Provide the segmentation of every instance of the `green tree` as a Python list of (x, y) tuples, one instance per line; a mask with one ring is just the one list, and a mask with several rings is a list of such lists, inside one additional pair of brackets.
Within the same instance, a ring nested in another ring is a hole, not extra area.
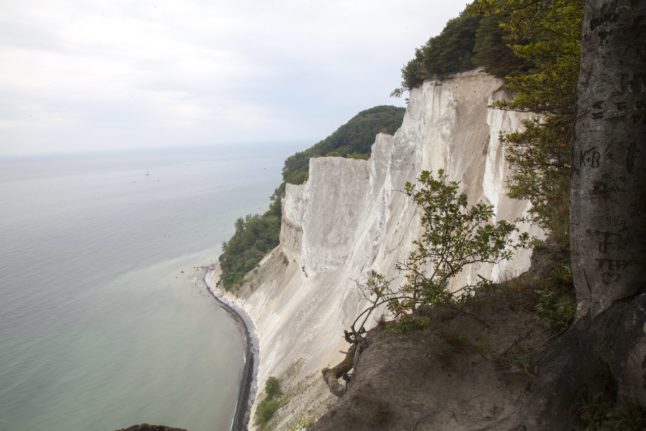
[(402, 88), (394, 89), (393, 95), (397, 96), (403, 94), (403, 89), (412, 89), (422, 84), (427, 79), (431, 77), (430, 73), (426, 70), (424, 62), (424, 47), (416, 48), (414, 58), (407, 63), (402, 69)]
[[(459, 183), (449, 180), (443, 171), (439, 170), (436, 177), (428, 171), (421, 172), (418, 185), (405, 183), (405, 192), (417, 205), (420, 211), (423, 232), (421, 238), (414, 243), (414, 248), (406, 260), (398, 264), (396, 268), (404, 273), (406, 281), (399, 288), (392, 288), (390, 280), (372, 270), (362, 291), (369, 304), (355, 319), (345, 337), (350, 346), (343, 361), (332, 368), (322, 369), (322, 375), (331, 393), (340, 397), (346, 390), (339, 382), (340, 377), (348, 378), (348, 374), (354, 366), (357, 356), (365, 346), (365, 325), (372, 313), (385, 307), (400, 323), (421, 306), (432, 305), (458, 306), (462, 299), (467, 298), (475, 286), (464, 286), (454, 293), (448, 290), (449, 282), (467, 266), (478, 263), (497, 263), (510, 258), (514, 250), (527, 244), (528, 238), (526, 233), (519, 234), (516, 240), (511, 235), (519, 231), (514, 224), (503, 220), (493, 223), (493, 206), (482, 203), (469, 205), (465, 194), (459, 192)], [(477, 286), (490, 283), (483, 276)]]
[(495, 76), (502, 78), (514, 73), (518, 73), (526, 70), (528, 66), (527, 63), (517, 56), (510, 47), (505, 40), (505, 33), (501, 27), (502, 16), (498, 15), (490, 15), (482, 18), (477, 29), (475, 43), (473, 49), (473, 61), (475, 65), (484, 67), (485, 71)]
[[(360, 331), (371, 313), (384, 303), (396, 319), (415, 311), (421, 305), (444, 303), (452, 303), (461, 299), (475, 286), (464, 286), (456, 292), (450, 292), (448, 288), (450, 281), (469, 265), (480, 263), (498, 263), (511, 257), (514, 250), (526, 246), (528, 239), (526, 232), (518, 235), (518, 239), (513, 239), (513, 234), (519, 230), (514, 224), (504, 220), (491, 222), (494, 215), (493, 206), (482, 203), (469, 205), (465, 194), (459, 192), (459, 183), (448, 180), (444, 172), (439, 170), (436, 177), (428, 171), (421, 172), (418, 185), (406, 183), (405, 192), (420, 208), (423, 232), (421, 238), (414, 242), (414, 248), (407, 259), (397, 265), (397, 269), (404, 273), (406, 280), (400, 288), (392, 289), (389, 282), (381, 275), (372, 273), (367, 282), (368, 292), (371, 296), (371, 305), (357, 317), (352, 328), (353, 333)], [(482, 276), (479, 284), (488, 283)]]
[(222, 248), (222, 253), (219, 258), (219, 262), (221, 270), (220, 282), (225, 289), (231, 289), (240, 283), (248, 272), (253, 269), (268, 252), (278, 245), (281, 220), (280, 195), (280, 189), (277, 189), (272, 196), (269, 209), (261, 215), (250, 215), (236, 220), (234, 234), (229, 240), (224, 242)]
[(480, 20), (480, 16), (473, 16), (465, 14), (461, 14), (460, 16), (449, 21), (439, 36), (431, 38), (424, 48), (424, 64), (426, 71), (432, 75), (441, 75), (459, 72), (475, 68), (472, 59), (474, 46), (476, 39), (476, 32), (478, 28)]
[(420, 85), (424, 80), (481, 66), (490, 73), (505, 79), (506, 88), (513, 94), (513, 100), (495, 103), (496, 108), (537, 113), (535, 119), (524, 122), (524, 130), (502, 136), (507, 146), (507, 157), (513, 170), (509, 184), (509, 196), (519, 199), (528, 199), (532, 204), (530, 219), (552, 233), (557, 242), (565, 248), (569, 242), (568, 231), (569, 206), (568, 201), (571, 164), (571, 145), (575, 116), (576, 85), (580, 61), (580, 40), (583, 11), (583, 0), (475, 0), (459, 17), (449, 22), (441, 34), (430, 39), (426, 45), (416, 50), (415, 57), (402, 68), (403, 87), (392, 92), (395, 96)]
[(468, 8), (468, 12), (498, 19), (502, 37), (516, 56), (524, 62), (523, 70), (512, 70), (505, 78), (506, 86), (514, 96), (511, 101), (499, 102), (494, 106), (503, 109), (537, 113), (537, 118), (523, 122), (526, 129), (505, 135), (503, 139), (507, 146), (507, 157), (513, 169), (509, 187), (511, 197), (530, 200), (532, 204), (531, 219), (552, 233), (557, 242), (565, 248), (569, 242), (568, 230), (569, 208), (569, 184), (571, 165), (571, 144), (575, 119), (576, 86), (580, 63), (580, 41), (583, 12), (583, 0), (477, 0)]
[(431, 37), (425, 45), (416, 49), (414, 58), (405, 65), (402, 70), (403, 88), (411, 89), (420, 85), (426, 80), (434, 76), (440, 76), (472, 69), (476, 66), (473, 60), (473, 50), (476, 39), (476, 34), (481, 17), (463, 14), (458, 17), (449, 21), (441, 33), (435, 37)]

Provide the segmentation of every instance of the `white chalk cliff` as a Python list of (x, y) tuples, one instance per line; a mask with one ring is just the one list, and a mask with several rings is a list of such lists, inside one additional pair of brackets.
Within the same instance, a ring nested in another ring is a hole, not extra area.
[[(470, 202), (484, 201), (494, 206), (497, 219), (513, 220), (527, 212), (528, 203), (509, 199), (506, 195), (506, 182), (509, 172), (499, 138), (500, 132), (519, 129), (524, 115), (488, 108), (494, 100), (505, 97), (501, 81), (483, 72), (473, 70), (442, 81), (428, 81), (412, 91), (402, 126), (393, 136), (383, 134), (377, 135), (369, 161), (331, 157), (310, 159), (309, 181), (302, 185), (287, 185), (284, 199), (280, 243), (247, 278), (245, 285), (236, 295), (224, 294), (247, 310), (255, 324), (260, 344), (258, 387), (262, 388), (269, 375), (281, 378), (289, 403), (278, 412), (280, 424), (277, 429), (294, 429), (319, 415), (332, 399), (321, 377), (320, 369), (337, 364), (344, 356), (338, 351), (347, 349), (341, 331), (349, 326), (363, 306), (356, 282), (364, 279), (368, 270), (375, 270), (398, 282), (403, 279), (394, 266), (406, 258), (420, 233), (420, 225), (416, 205), (401, 192), (406, 181), (414, 182), (421, 171), (444, 169), (450, 178), (461, 182)], [(530, 252), (526, 250), (517, 253), (512, 260), (501, 264), (473, 267), (461, 274), (454, 287), (473, 280), (480, 274), (496, 281), (514, 276), (529, 268)]]

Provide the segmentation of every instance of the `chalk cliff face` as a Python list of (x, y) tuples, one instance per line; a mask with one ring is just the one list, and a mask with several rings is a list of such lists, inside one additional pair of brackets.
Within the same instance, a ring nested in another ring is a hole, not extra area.
[[(378, 134), (368, 161), (331, 157), (310, 159), (309, 181), (302, 185), (288, 185), (283, 203), (283, 218), (279, 244), (247, 278), (245, 285), (234, 299), (248, 311), (255, 323), (260, 343), (259, 389), (270, 375), (281, 378), (289, 403), (278, 412), (279, 429), (294, 429), (319, 415), (332, 400), (320, 376), (320, 369), (339, 363), (344, 347), (341, 330), (348, 327), (363, 307), (362, 298), (356, 286), (370, 270), (375, 270), (400, 283), (403, 277), (395, 270), (395, 264), (406, 258), (420, 233), (420, 225), (416, 207), (403, 193), (404, 182), (415, 180), (421, 171), (444, 169), (450, 178), (461, 182), (470, 202), (484, 201), (493, 205), (498, 219), (512, 220), (524, 214), (529, 203), (509, 199), (506, 195), (506, 182), (509, 172), (499, 138), (500, 132), (518, 129), (523, 118), (521, 114), (495, 110), (488, 107), (493, 101), (504, 97), (501, 81), (482, 72), (472, 71), (441, 81), (427, 81), (422, 87), (412, 90), (402, 126), (393, 136)], [(517, 275), (529, 267), (530, 251), (520, 251), (512, 260), (498, 265), (482, 265), (468, 269), (455, 280), (453, 288), (475, 280), (478, 274), (499, 280)]]

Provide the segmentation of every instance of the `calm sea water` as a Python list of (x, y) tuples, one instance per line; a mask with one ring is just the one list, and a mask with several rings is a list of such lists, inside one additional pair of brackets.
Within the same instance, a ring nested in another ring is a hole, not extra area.
[(264, 211), (273, 188), (278, 184), (282, 162), (292, 149), (284, 146), (277, 149), (247, 148), (226, 151), (197, 149), (67, 156), (0, 159), (0, 431), (76, 430), (113, 430), (140, 422), (157, 423), (187, 428), (191, 431), (228, 430), (234, 412), (243, 360), (242, 334), (231, 318), (208, 296), (202, 281), (202, 266), (215, 262), (222, 242), (232, 234), (234, 220), (244, 214)]

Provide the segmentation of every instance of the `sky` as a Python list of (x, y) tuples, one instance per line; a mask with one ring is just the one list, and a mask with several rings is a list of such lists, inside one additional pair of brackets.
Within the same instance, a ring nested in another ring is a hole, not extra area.
[(187, 146), (216, 146), (255, 143), (305, 142), (308, 146), (324, 138), (358, 112), (376, 105), (389, 104), (403, 105), (403, 101), (388, 96), (400, 83), (400, 69), (414, 54), (414, 49), (441, 31), (447, 20), (458, 15), (468, 1), (460, 0), (65, 0), (0, 0), (0, 155), (39, 154)]

